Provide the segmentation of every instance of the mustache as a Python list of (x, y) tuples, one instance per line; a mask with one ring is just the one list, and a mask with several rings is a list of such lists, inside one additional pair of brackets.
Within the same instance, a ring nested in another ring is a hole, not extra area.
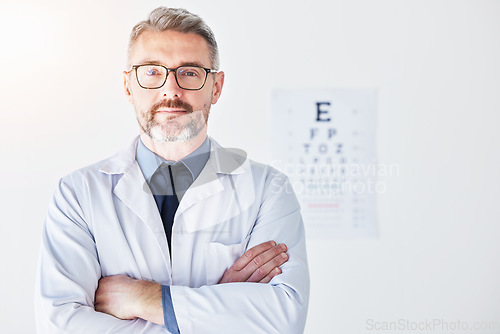
[(170, 108), (183, 109), (188, 113), (194, 112), (193, 111), (193, 107), (189, 104), (181, 100), (177, 99), (164, 99), (154, 104), (150, 109), (150, 115), (153, 116), (157, 113), (158, 109), (163, 108)]

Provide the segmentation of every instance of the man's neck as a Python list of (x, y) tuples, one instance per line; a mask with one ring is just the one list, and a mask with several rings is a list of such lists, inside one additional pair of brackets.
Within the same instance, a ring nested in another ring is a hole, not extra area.
[(148, 135), (143, 132), (140, 133), (140, 137), (145, 146), (154, 153), (166, 160), (173, 161), (178, 161), (190, 154), (200, 147), (205, 140), (207, 135), (206, 127), (200, 131), (200, 132), (196, 137), (186, 142), (158, 142), (151, 139)]

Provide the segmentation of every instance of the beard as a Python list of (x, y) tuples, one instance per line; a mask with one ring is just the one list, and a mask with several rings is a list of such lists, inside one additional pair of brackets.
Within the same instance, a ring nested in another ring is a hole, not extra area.
[[(142, 130), (153, 140), (157, 142), (186, 142), (191, 140), (196, 137), (207, 123), (211, 103), (206, 103), (201, 110), (194, 110), (191, 105), (183, 101), (176, 99), (170, 99), (168, 100), (163, 100), (155, 104), (145, 113), (141, 113), (142, 117), (142, 122), (139, 115), (137, 117), (138, 122)], [(170, 108), (176, 108), (185, 110), (184, 114), (177, 116), (170, 116), (160, 123), (154, 118), (161, 107)]]

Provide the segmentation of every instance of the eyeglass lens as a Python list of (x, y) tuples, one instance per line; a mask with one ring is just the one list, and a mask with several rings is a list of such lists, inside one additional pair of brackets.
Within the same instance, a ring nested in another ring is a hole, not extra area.
[[(168, 73), (166, 67), (155, 65), (142, 65), (137, 67), (136, 71), (138, 80), (140, 85), (145, 88), (160, 88), (165, 82)], [(178, 85), (184, 89), (191, 89), (193, 90), (200, 89), (204, 84), (207, 74), (204, 68), (198, 67), (184, 66), (177, 68), (176, 73), (175, 72)]]

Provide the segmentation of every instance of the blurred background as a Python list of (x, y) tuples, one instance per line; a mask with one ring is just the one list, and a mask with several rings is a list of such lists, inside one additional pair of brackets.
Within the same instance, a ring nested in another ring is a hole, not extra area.
[(412, 325), (435, 320), (452, 325), (433, 328), (433, 332), (448, 332), (457, 321), (469, 325), (500, 320), (500, 134), (498, 130), (500, 107), (500, 1), (490, 0), (364, 0), (296, 1), (274, 0), (245, 2), (224, 0), (144, 1), (117, 0), (101, 1), (0, 1), (0, 69), (1, 241), (0, 310), (3, 333), (34, 333), (33, 296), (35, 273), (42, 228), (48, 204), (59, 178), (76, 169), (109, 156), (128, 145), (138, 133), (134, 111), (124, 97), (122, 77), (130, 28), (159, 5), (185, 8), (201, 16), (214, 30), (221, 53), (221, 66), (227, 76), (221, 100), (211, 111), (209, 131), (222, 145), (244, 149), (253, 160), (268, 163), (273, 159), (270, 149), (270, 92), (274, 89), (368, 88), (378, 90), (376, 151), (379, 164), (399, 164), (399, 174), (383, 178), (387, 191), (377, 195), (378, 238), (363, 239), (307, 238), (312, 286), (306, 333), (334, 333), (353, 334), (379, 332), (383, 323), (405, 321), (410, 325), (398, 332), (411, 331)]

